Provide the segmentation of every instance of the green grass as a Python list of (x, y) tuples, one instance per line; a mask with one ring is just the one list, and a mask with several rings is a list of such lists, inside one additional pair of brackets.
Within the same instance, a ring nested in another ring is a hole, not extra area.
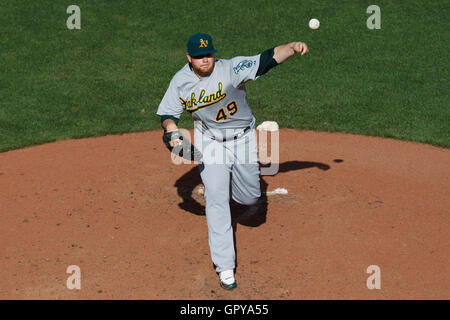
[[(74, 2), (81, 8), (81, 30), (68, 30), (66, 26), (68, 4), (57, 1), (33, 1), (16, 0), (3, 3), (0, 18), (0, 152), (55, 140), (160, 129), (160, 121), (155, 112), (172, 76), (185, 62), (186, 40), (192, 34), (200, 31), (212, 34), (219, 58), (229, 58), (239, 55), (253, 55), (273, 46), (297, 40), (306, 42), (310, 48), (310, 55), (294, 57), (258, 80), (247, 84), (249, 103), (258, 121), (275, 120), (283, 127), (323, 131), (355, 133), (415, 141), (450, 148), (449, 59), (449, 23), (450, 5), (444, 1), (376, 1), (381, 10), (381, 30), (368, 30), (366, 26), (368, 1), (267, 1), (156, 1), (86, 0)], [(318, 30), (310, 30), (306, 24), (314, 16), (322, 22)], [(179, 126), (192, 129), (191, 116), (184, 113)]]

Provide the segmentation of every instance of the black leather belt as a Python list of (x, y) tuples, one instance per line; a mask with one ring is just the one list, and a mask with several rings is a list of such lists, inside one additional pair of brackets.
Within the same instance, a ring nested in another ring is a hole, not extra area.
[(248, 127), (247, 127), (241, 132), (237, 134), (231, 138), (228, 139), (224, 138), (223, 141), (224, 142), (231, 140), (235, 140), (247, 133), (251, 128), (249, 125)]

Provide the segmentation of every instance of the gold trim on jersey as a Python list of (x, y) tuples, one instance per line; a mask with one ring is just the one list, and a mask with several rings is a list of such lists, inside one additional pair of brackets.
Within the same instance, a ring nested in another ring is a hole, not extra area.
[(218, 90), (214, 93), (206, 95), (206, 89), (201, 89), (198, 99), (197, 100), (195, 92), (191, 92), (190, 99), (184, 99), (179, 97), (183, 106), (183, 109), (191, 113), (193, 113), (201, 109), (212, 105), (222, 100), (226, 97), (226, 93), (222, 93), (223, 86), (222, 82), (218, 82)]

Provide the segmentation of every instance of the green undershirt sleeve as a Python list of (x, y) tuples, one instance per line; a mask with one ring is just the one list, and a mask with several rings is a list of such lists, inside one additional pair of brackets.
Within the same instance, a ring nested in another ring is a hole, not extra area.
[(277, 61), (273, 58), (274, 52), (274, 48), (271, 48), (261, 53), (259, 67), (257, 71), (256, 76), (260, 76), (265, 74), (266, 73), (272, 68), (278, 65)]
[(165, 120), (170, 119), (171, 119), (176, 123), (174, 124), (178, 125), (179, 119), (171, 115), (162, 115), (161, 118), (161, 127), (162, 125), (162, 124)]

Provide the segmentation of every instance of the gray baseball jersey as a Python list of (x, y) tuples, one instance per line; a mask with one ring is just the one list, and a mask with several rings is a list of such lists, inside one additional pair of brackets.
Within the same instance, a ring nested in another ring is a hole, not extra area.
[[(239, 203), (247, 205), (255, 204), (260, 196), (260, 189), (259, 166), (257, 162), (256, 132), (250, 129), (245, 135), (241, 135), (236, 139), (228, 140), (231, 136), (236, 137), (236, 131), (244, 132), (247, 127), (254, 128), (256, 121), (248, 104), (245, 87), (245, 82), (256, 79), (260, 62), (261, 55), (236, 57), (229, 60), (222, 59), (216, 60), (213, 72), (207, 77), (199, 78), (187, 64), (174, 75), (156, 113), (161, 116), (168, 115), (179, 118), (184, 110), (191, 113), (195, 123), (195, 144), (204, 156), (199, 163), (200, 176), (205, 187), (205, 210), (208, 226), (209, 241), (212, 259), (218, 272), (235, 268), (235, 252), (231, 222), (229, 188), (230, 182), (232, 189), (232, 198)], [(247, 155), (255, 161), (245, 161)]]
[(255, 119), (247, 101), (245, 82), (257, 79), (257, 73), (260, 61), (260, 54), (253, 56), (241, 56), (230, 59), (216, 59), (213, 72), (207, 77), (199, 78), (191, 69), (188, 63), (174, 75), (157, 111), (157, 115), (171, 115), (179, 119), (184, 109), (190, 113), (197, 124), (201, 124), (203, 132), (219, 132), (221, 136), (225, 137), (225, 129), (241, 129), (249, 126), (254, 127)]

